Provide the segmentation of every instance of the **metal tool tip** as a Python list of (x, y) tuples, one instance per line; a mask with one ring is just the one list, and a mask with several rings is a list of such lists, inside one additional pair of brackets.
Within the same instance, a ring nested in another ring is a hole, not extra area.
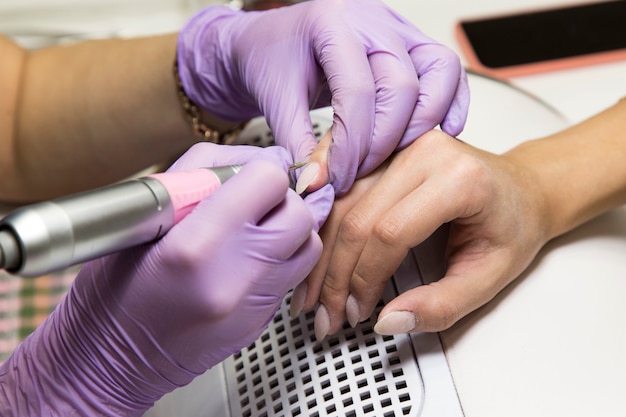
[(298, 169), (302, 167), (303, 167), (309, 163), (307, 162), (296, 162), (289, 166), (288, 170), (291, 171)]

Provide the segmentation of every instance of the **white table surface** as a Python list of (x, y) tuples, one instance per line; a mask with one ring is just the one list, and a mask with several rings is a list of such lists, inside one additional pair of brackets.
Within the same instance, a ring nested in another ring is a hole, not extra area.
[[(524, 275), (486, 306), (441, 335), (466, 417), (561, 416), (626, 416), (626, 301), (626, 209), (619, 209), (601, 217), (550, 243)], [(626, 62), (621, 62), (514, 79), (513, 83), (557, 109), (567, 121), (538, 104), (532, 104), (518, 94), (503, 92), (502, 88), (479, 80), (472, 82), (475, 88), (468, 127), (461, 137), (479, 147), (496, 152), (506, 150), (520, 141), (545, 134), (571, 122), (577, 122), (609, 106), (626, 94)], [(130, 36), (175, 30), (184, 22), (196, 0), (4, 0), (0, 6), (0, 31), (25, 31), (35, 29), (93, 32), (95, 37), (103, 33)], [(430, 36), (460, 52), (452, 29), (458, 19), (563, 4), (582, 3), (586, 0), (436, 0), (432, 1), (386, 0), (389, 5), (407, 17)]]
[[(447, 356), (466, 417), (563, 416), (626, 416), (626, 252), (626, 208), (621, 208), (599, 218), (550, 243), (541, 253), (525, 274), (487, 305), (442, 334)], [(626, 61), (546, 74), (516, 78), (512, 82), (556, 108), (570, 122), (578, 122), (611, 105), (626, 94)], [(493, 152), (504, 151), (522, 140), (540, 136), (552, 130), (558, 122), (537, 108), (531, 112), (522, 99), (510, 101), (492, 87), (479, 86), (473, 90), (473, 100), (467, 129), (462, 135), (466, 141)], [(442, 0), (427, 2), (388, 0), (388, 4), (411, 20), (430, 36), (448, 45), (461, 54), (452, 31), (458, 19), (564, 4), (575, 4), (583, 1), (509, 0)]]

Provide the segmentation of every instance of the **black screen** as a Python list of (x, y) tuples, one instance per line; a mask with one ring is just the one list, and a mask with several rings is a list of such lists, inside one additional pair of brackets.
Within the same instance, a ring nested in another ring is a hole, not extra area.
[(489, 19), (466, 21), (461, 24), (480, 62), (487, 67), (498, 68), (577, 56), (626, 48), (626, 0), (622, 1), (613, 1), (581, 6), (529, 13)]

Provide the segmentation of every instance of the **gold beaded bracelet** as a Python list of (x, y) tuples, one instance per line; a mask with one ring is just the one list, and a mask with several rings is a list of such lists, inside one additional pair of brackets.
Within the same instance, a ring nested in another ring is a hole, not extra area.
[(185, 117), (190, 121), (193, 132), (197, 136), (202, 140), (218, 144), (232, 144), (236, 139), (238, 135), (245, 127), (246, 123), (240, 124), (229, 130), (222, 132), (215, 128), (209, 126), (201, 120), (201, 111), (197, 105), (189, 98), (185, 92), (180, 76), (177, 59), (175, 60), (173, 68), (177, 91)]

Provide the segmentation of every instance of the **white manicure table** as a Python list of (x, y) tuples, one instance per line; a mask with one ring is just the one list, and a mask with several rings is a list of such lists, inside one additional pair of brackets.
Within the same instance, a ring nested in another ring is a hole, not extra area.
[[(600, 217), (549, 243), (525, 273), (491, 302), (441, 335), (453, 379), (466, 417), (626, 416), (626, 242), (626, 208), (620, 208)], [(531, 95), (525, 99), (517, 95), (512, 88), (508, 92), (484, 80), (474, 81), (468, 125), (461, 138), (474, 145), (493, 152), (502, 152), (524, 140), (541, 136), (564, 125), (578, 122), (610, 106), (626, 95), (626, 61), (511, 79), (511, 83)], [(585, 1), (521, 0), (443, 0), (428, 2), (389, 0), (388, 4), (411, 20), (427, 34), (461, 52), (454, 36), (454, 25), (459, 18), (476, 17), (553, 6), (579, 4)]]
[[(410, 408), (406, 415), (427, 415), (481, 417), (626, 416), (626, 233), (626, 207), (608, 213), (549, 243), (525, 273), (491, 302), (435, 338), (413, 338), (411, 342), (423, 372), (423, 392), (412, 391), (413, 399), (426, 401), (427, 406)], [(611, 105), (626, 94), (626, 61), (512, 79), (509, 84), (470, 74), (472, 101), (467, 127), (460, 137), (471, 144), (496, 153), (502, 152), (525, 140), (542, 136), (584, 119)], [(40, 0), (5, 0), (0, 8), (0, 30), (16, 33), (33, 31), (33, 26), (53, 35), (62, 27), (68, 36), (130, 36), (174, 30), (184, 22), (191, 8), (202, 0), (58, 0), (53, 2)], [(461, 53), (454, 35), (454, 26), (458, 19), (543, 7), (584, 3), (580, 0), (434, 0), (430, 1), (386, 0), (389, 5), (408, 18), (427, 34)], [(182, 416), (219, 415), (208, 409), (211, 398), (223, 394), (223, 386), (211, 385), (213, 380), (200, 377), (191, 388), (167, 397), (148, 416), (178, 415)], [(434, 245), (414, 252), (423, 280), (435, 279), (443, 273), (437, 258), (438, 248)], [(206, 412), (188, 411), (199, 398)], [(45, 44), (47, 39), (33, 36), (30, 42)], [(394, 385), (397, 390), (407, 389), (402, 380)], [(389, 368), (390, 379), (397, 377), (396, 370)], [(385, 395), (385, 386), (376, 388), (378, 394)], [(291, 415), (287, 410), (267, 415)], [(396, 344), (403, 355), (404, 342)], [(437, 401), (442, 405), (437, 413)]]

